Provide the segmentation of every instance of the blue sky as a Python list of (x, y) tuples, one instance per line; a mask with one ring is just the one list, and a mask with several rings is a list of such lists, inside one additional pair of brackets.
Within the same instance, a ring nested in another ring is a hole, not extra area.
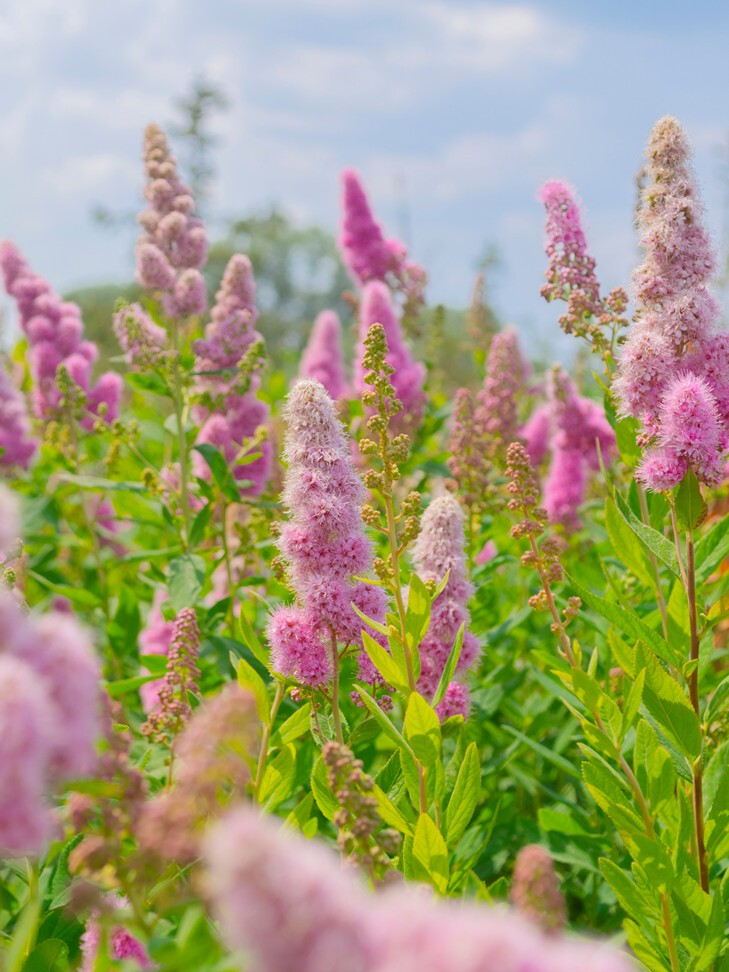
[(141, 185), (140, 144), (144, 123), (172, 119), (171, 102), (201, 71), (224, 86), (233, 104), (220, 123), (215, 211), (239, 214), (276, 200), (298, 218), (337, 228), (340, 170), (348, 165), (359, 169), (378, 213), (392, 235), (409, 228), (411, 251), (430, 269), (430, 298), (461, 306), (468, 301), (476, 258), (486, 243), (496, 243), (504, 260), (492, 283), (499, 311), (543, 344), (561, 348), (553, 310), (541, 302), (543, 224), (536, 193), (545, 178), (562, 177), (576, 187), (583, 203), (588, 237), (606, 288), (627, 283), (637, 250), (631, 221), (635, 174), (651, 124), (667, 112), (680, 118), (693, 142), (709, 223), (718, 244), (723, 240), (725, 193), (720, 180), (717, 147), (729, 143), (726, 93), (729, 89), (729, 8), (722, 2), (551, 0), (498, 3), (455, 0), (177, 0), (5, 0), (0, 7), (0, 236), (14, 237), (34, 265), (59, 287), (127, 278), (131, 268), (131, 238), (96, 228), (89, 216), (95, 202), (123, 211), (137, 207)]

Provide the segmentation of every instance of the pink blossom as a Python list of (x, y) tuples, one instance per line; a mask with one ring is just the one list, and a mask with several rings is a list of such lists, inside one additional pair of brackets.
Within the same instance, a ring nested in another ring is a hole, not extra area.
[(324, 310), (317, 316), (307, 345), (302, 355), (299, 373), (301, 377), (316, 379), (321, 382), (329, 394), (335, 401), (348, 395), (349, 391), (344, 369), (342, 346), (342, 327), (338, 316), (334, 311)]
[(476, 557), (476, 564), (479, 566), (483, 566), (497, 556), (498, 551), (495, 544), (492, 540), (488, 540), (484, 545)]
[(542, 404), (535, 409), (529, 418), (520, 429), (518, 435), (524, 442), (526, 451), (533, 466), (539, 466), (549, 450), (551, 434), (551, 409), (549, 404)]
[(464, 719), (468, 717), (470, 705), (468, 688), (460, 682), (453, 681), (448, 686), (441, 702), (437, 705), (435, 710), (442, 722), (449, 718), (460, 714)]
[(478, 392), (475, 422), (490, 458), (504, 460), (506, 447), (516, 438), (518, 426), (518, 395), (523, 392), (529, 368), (521, 355), (516, 330), (508, 329), (495, 335), (490, 348), (486, 366), (486, 373), (482, 389)]
[[(174, 622), (165, 620), (160, 607), (166, 598), (166, 593), (162, 589), (156, 590), (145, 628), (140, 632), (139, 639), (140, 654), (168, 655), (173, 634)], [(152, 712), (159, 705), (159, 691), (163, 683), (163, 678), (159, 678), (141, 685), (140, 691), (143, 707), (146, 713)]]
[(658, 491), (670, 489), (677, 486), (689, 465), (700, 481), (715, 486), (723, 477), (724, 455), (727, 449), (727, 431), (707, 382), (691, 373), (676, 375), (668, 386), (661, 403), (658, 419), (659, 432), (654, 446), (647, 450), (637, 476), (649, 489)]
[(14, 385), (8, 372), (0, 367), (0, 467), (8, 468), (17, 467), (27, 469), (38, 445), (31, 436), (25, 400), (22, 394)]
[(519, 851), (515, 864), (510, 897), (514, 905), (525, 917), (534, 922), (548, 932), (560, 931), (565, 925), (567, 918), (565, 901), (562, 894), (551, 856), (545, 848), (535, 844), (524, 847)]
[(139, 222), (143, 230), (137, 245), (137, 279), (145, 289), (161, 294), (164, 311), (171, 318), (183, 318), (204, 313), (207, 303), (204, 279), (198, 270), (204, 265), (207, 254), (207, 236), (201, 220), (193, 215), (194, 203), (190, 189), (180, 179), (176, 161), (171, 155), (165, 135), (157, 125), (149, 124), (145, 130), (143, 154), (147, 184), (144, 193), (150, 207), (140, 214)]
[(403, 403), (403, 411), (397, 416), (394, 424), (408, 428), (417, 428), (422, 418), (425, 404), (424, 382), (425, 378), (425, 368), (423, 364), (414, 360), (404, 340), (399, 320), (392, 305), (390, 294), (386, 284), (376, 281), (366, 285), (363, 289), (360, 306), (359, 325), (359, 342), (357, 347), (354, 380), (357, 391), (361, 393), (370, 387), (363, 381), (366, 373), (363, 363), (365, 353), (364, 342), (373, 323), (380, 323), (384, 329), (388, 347), (387, 362), (394, 370), (391, 379), (397, 398)]
[(288, 578), (297, 596), (296, 606), (279, 608), (270, 619), (268, 632), (276, 669), (306, 684), (321, 684), (330, 676), (330, 655), (338, 642), (343, 645), (359, 644), (362, 624), (351, 606), (353, 601), (374, 620), (384, 619), (385, 597), (381, 588), (353, 581), (352, 575), (365, 573), (372, 565), (372, 549), (365, 535), (360, 510), (365, 491), (353, 464), (350, 447), (330, 396), (317, 380), (300, 379), (290, 392), (284, 414), (287, 425), (284, 453), (288, 466), (282, 499), (290, 517), (280, 530), (279, 546), (288, 564)]
[(554, 449), (544, 489), (543, 504), (551, 522), (563, 524), (568, 530), (576, 530), (580, 524), (578, 510), (584, 501), (586, 490), (586, 471), (583, 454), (578, 448), (558, 447)]
[[(146, 970), (154, 968), (145, 946), (122, 925), (111, 925), (108, 943), (109, 958), (116, 960), (131, 960), (140, 968)], [(92, 972), (97, 966), (97, 959), (101, 941), (101, 931), (98, 914), (94, 912), (90, 916), (80, 942), (82, 957), (81, 972)], [(105, 900), (115, 910), (123, 910), (128, 904), (125, 898), (115, 894), (109, 894)]]
[(205, 329), (205, 338), (194, 342), (194, 349), (199, 359), (199, 370), (233, 369), (254, 341), (259, 340), (261, 335), (255, 330), (258, 313), (256, 306), (256, 290), (252, 267), (248, 256), (236, 253), (229, 260), (211, 312), (211, 320)]
[(34, 671), (19, 658), (3, 652), (0, 656), (0, 854), (13, 857), (41, 853), (51, 833), (52, 821), (44, 798), (54, 730), (54, 725), (45, 688)]
[[(448, 572), (448, 579), (444, 589), (433, 603), (429, 628), (420, 646), (421, 671), (418, 687), (427, 697), (433, 697), (461, 625), (465, 623), (466, 628), (457, 669), (461, 674), (475, 666), (481, 649), (472, 633), (467, 630), (470, 617), (467, 605), (474, 589), (468, 578), (461, 506), (453, 496), (445, 495), (432, 501), (422, 516), (420, 533), (412, 549), (413, 565), (420, 579), (440, 583)], [(467, 708), (466, 692), (453, 687), (442, 712), (450, 709), (462, 711)]]
[(160, 362), (167, 344), (167, 332), (154, 322), (140, 304), (134, 303), (120, 308), (114, 316), (113, 327), (116, 336), (129, 364), (142, 369), (152, 368)]
[[(103, 414), (105, 421), (112, 422), (118, 415), (121, 393), (121, 378), (111, 371), (101, 375), (96, 386), (92, 387), (90, 379), (91, 366), (97, 357), (97, 349), (91, 342), (83, 340), (83, 326), (79, 307), (74, 303), (62, 301), (45, 280), (31, 270), (13, 243), (6, 239), (0, 245), (0, 266), (3, 272), (6, 291), (15, 299), (20, 315), (20, 325), (28, 339), (31, 371), (34, 381), (33, 396), (35, 413), (39, 418), (48, 419), (56, 417), (60, 406), (61, 394), (56, 382), (57, 369), (62, 363), (87, 397), (87, 409), (93, 414)], [(83, 424), (90, 428), (92, 421), (90, 417)]]

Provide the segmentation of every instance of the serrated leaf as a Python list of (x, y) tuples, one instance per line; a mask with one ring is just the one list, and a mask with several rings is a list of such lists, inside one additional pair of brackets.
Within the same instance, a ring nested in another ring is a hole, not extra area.
[(402, 670), (390, 653), (371, 637), (364, 629), (362, 635), (363, 647), (373, 665), (387, 683), (405, 693), (408, 691), (407, 673)]
[(704, 714), (704, 722), (707, 726), (711, 725), (714, 721), (720, 720), (727, 707), (729, 700), (729, 677), (727, 675), (715, 690), (706, 707)]
[(411, 825), (383, 790), (379, 786), (375, 784), (371, 792), (377, 802), (377, 811), (384, 823), (405, 835), (412, 835), (413, 831)]
[(445, 841), (433, 820), (425, 813), (421, 813), (415, 832), (412, 849), (413, 857), (421, 866), (434, 888), (443, 896), (447, 893), (449, 877), (448, 852)]
[(318, 807), (324, 816), (331, 821), (340, 809), (340, 805), (333, 795), (329, 786), (327, 769), (320, 755), (314, 764), (310, 779), (311, 790)]
[(396, 728), (390, 719), (383, 711), (377, 703), (362, 686), (356, 685), (355, 688), (366, 708), (378, 723), (380, 727), (391, 740), (398, 748), (403, 749), (410, 754), (414, 760), (415, 756), (409, 744)]
[(275, 745), (288, 744), (299, 738), (309, 730), (312, 706), (310, 702), (307, 702), (302, 705), (290, 716), (281, 725), (273, 734), (271, 738), (271, 744)]
[(442, 700), (456, 670), (462, 649), (465, 630), (465, 622), (461, 624), (440, 679), (435, 693), (432, 702), (433, 707), (437, 706)]
[(674, 678), (666, 672), (657, 660), (639, 648), (640, 664), (647, 670), (643, 694), (643, 704), (677, 748), (682, 753), (692, 762), (701, 753), (703, 741), (701, 730), (698, 719), (684, 691)]
[(209, 443), (200, 443), (193, 447), (204, 459), (211, 471), (214, 480), (225, 498), (232, 503), (240, 503), (240, 488), (223, 455), (216, 447)]
[(680, 570), (675, 545), (659, 532), (651, 527), (643, 523), (633, 512), (626, 500), (616, 490), (615, 495), (615, 505), (629, 527), (642, 543), (645, 549), (651, 552), (663, 565), (667, 567), (676, 578), (680, 578)]
[(627, 520), (618, 508), (614, 500), (608, 497), (605, 503), (605, 525), (615, 554), (636, 576), (649, 589), (655, 587), (655, 576), (640, 539)]
[(470, 743), (465, 752), (445, 814), (445, 831), (446, 841), (449, 846), (453, 847), (457, 844), (469, 823), (477, 804), (480, 790), (481, 771), (478, 750), (475, 743)]
[(441, 746), (441, 730), (439, 718), (433, 709), (419, 693), (414, 692), (409, 695), (404, 724), (404, 735), (418, 761), (431, 773), (435, 772), (436, 764), (440, 758)]
[(622, 718), (622, 735), (624, 736), (633, 723), (641, 705), (645, 679), (645, 670), (640, 670), (634, 679), (623, 707)]
[(610, 860), (606, 858), (600, 858), (597, 863), (606, 881), (615, 894), (622, 909), (640, 924), (647, 920), (653, 921), (657, 915), (657, 910), (654, 904), (643, 896), (630, 876)]
[(675, 496), (675, 508), (679, 524), (683, 529), (691, 530), (700, 524), (706, 515), (706, 505), (703, 499), (699, 483), (693, 470), (690, 466), (677, 489)]
[(267, 652), (261, 643), (246, 616), (241, 606), (239, 617), (239, 624), (243, 641), (254, 656), (265, 668), (269, 669), (269, 658)]

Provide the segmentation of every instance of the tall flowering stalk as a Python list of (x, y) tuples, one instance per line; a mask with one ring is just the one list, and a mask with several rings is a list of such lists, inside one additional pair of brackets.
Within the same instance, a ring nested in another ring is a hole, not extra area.
[(384, 621), (385, 595), (379, 586), (352, 579), (371, 569), (373, 551), (364, 530), (360, 506), (365, 493), (352, 461), (350, 448), (333, 402), (319, 382), (301, 378), (290, 392), (284, 414), (286, 425), (284, 452), (288, 465), (282, 499), (290, 517), (280, 531), (279, 546), (285, 562), (288, 580), (296, 595), (296, 604), (278, 608), (269, 620), (268, 631), (274, 670), (308, 687), (330, 691), (337, 741), (343, 742), (338, 700), (340, 656), (344, 650), (361, 648), (361, 623), (352, 605), (377, 622)]
[(92, 367), (98, 356), (97, 346), (84, 338), (80, 309), (75, 303), (62, 301), (48, 282), (31, 270), (18, 249), (11, 241), (5, 240), (0, 245), (0, 261), (7, 293), (15, 299), (20, 317), (20, 325), (28, 341), (30, 370), (33, 380), (33, 404), (36, 415), (43, 420), (57, 419), (64, 409), (65, 390), (61, 375), (73, 385), (81, 402), (81, 421), (89, 429), (97, 414), (110, 422), (117, 418), (121, 394), (121, 377), (113, 372), (104, 372), (93, 386), (91, 379)]
[[(451, 496), (443, 496), (432, 501), (422, 515), (420, 532), (412, 548), (412, 562), (421, 580), (438, 584), (447, 576), (445, 587), (432, 604), (429, 628), (420, 646), (421, 673), (418, 682), (418, 688), (427, 698), (434, 696), (460, 628), (469, 624), (470, 616), (467, 605), (474, 589), (468, 577), (463, 526), (463, 514), (457, 500)], [(465, 685), (455, 682), (436, 710), (442, 718), (457, 714), (468, 716), (468, 693)], [(480, 647), (473, 633), (465, 630), (457, 670), (462, 675), (477, 663)]]
[(392, 370), (390, 380), (402, 407), (393, 417), (393, 427), (401, 431), (412, 431), (418, 428), (422, 419), (425, 403), (424, 383), (426, 370), (423, 364), (415, 361), (405, 342), (398, 317), (393, 307), (389, 290), (385, 284), (376, 281), (365, 285), (362, 294), (359, 317), (359, 331), (360, 337), (356, 352), (355, 373), (355, 387), (360, 394), (366, 391), (368, 370), (367, 359), (367, 341), (372, 325), (379, 324), (383, 329), (387, 345), (387, 364)]
[(628, 324), (624, 316), (627, 305), (627, 296), (622, 288), (616, 288), (605, 297), (601, 295), (600, 287), (595, 271), (595, 261), (588, 251), (577, 204), (569, 187), (559, 181), (549, 181), (543, 187), (539, 196), (546, 209), (546, 252), (549, 259), (546, 282), (540, 291), (547, 301), (561, 300), (567, 303), (566, 311), (559, 317), (559, 324), (565, 332), (585, 339), (593, 352), (601, 355), (608, 371), (612, 368), (620, 332)]
[(373, 216), (366, 194), (358, 175), (352, 170), (346, 170), (342, 175), (343, 191), (343, 212), (340, 245), (345, 263), (355, 281), (361, 286), (373, 281), (380, 281), (402, 294), (404, 301), (404, 313), (407, 320), (415, 317), (424, 304), (425, 272), (420, 266), (407, 258), (407, 250), (402, 243), (394, 239), (385, 239), (381, 228)]
[(533, 844), (522, 848), (518, 853), (514, 869), (510, 898), (515, 907), (527, 918), (541, 927), (547, 932), (557, 932), (565, 927), (567, 919), (566, 905), (549, 851), (539, 845)]
[[(260, 379), (259, 375), (263, 354), (263, 339), (255, 327), (258, 315), (255, 300), (255, 283), (250, 260), (245, 255), (235, 254), (227, 265), (203, 339), (194, 343), (198, 386), (202, 401), (197, 410), (203, 423), (197, 439), (198, 444), (209, 443), (219, 448), (241, 486), (242, 496), (258, 496), (263, 490), (270, 473), (272, 461), (272, 446), (266, 437), (256, 433), (265, 426), (269, 413), (268, 407), (257, 395)], [(198, 475), (208, 476), (208, 472), (200, 455), (195, 455), (195, 468)], [(260, 455), (251, 462), (241, 463), (241, 459), (254, 448)]]
[(474, 415), (476, 433), (480, 448), (484, 449), (490, 460), (503, 467), (507, 447), (517, 437), (519, 396), (524, 393), (529, 370), (520, 350), (516, 331), (512, 328), (498, 333), (493, 338), (487, 359), (483, 386), (477, 394), (477, 402)]
[(143, 728), (144, 733), (158, 741), (166, 741), (171, 744), (175, 737), (189, 720), (192, 711), (188, 697), (189, 693), (197, 694), (200, 674), (197, 664), (199, 653), (200, 636), (195, 611), (186, 607), (177, 616), (174, 622), (169, 651), (167, 655), (167, 669), (158, 694), (158, 705), (150, 714)]
[(344, 367), (342, 347), (342, 327), (338, 316), (334, 311), (324, 310), (316, 318), (307, 344), (302, 355), (299, 372), (301, 377), (314, 379), (320, 381), (332, 399), (336, 401), (349, 395), (349, 389)]

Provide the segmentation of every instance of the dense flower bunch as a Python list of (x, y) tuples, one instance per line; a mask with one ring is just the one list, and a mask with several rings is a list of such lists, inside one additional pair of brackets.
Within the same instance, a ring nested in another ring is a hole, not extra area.
[(167, 670), (158, 691), (157, 707), (152, 711), (143, 729), (145, 733), (158, 741), (173, 738), (189, 720), (191, 712), (189, 693), (197, 694), (197, 684), (200, 674), (197, 664), (198, 660), (200, 637), (195, 611), (186, 607), (177, 616), (173, 624), (169, 650), (167, 654)]
[(729, 419), (729, 336), (715, 331), (719, 307), (706, 286), (716, 266), (709, 238), (701, 222), (701, 209), (690, 166), (690, 148), (677, 120), (666, 116), (652, 130), (647, 152), (648, 176), (638, 215), (644, 259), (635, 272), (633, 283), (638, 312), (624, 348), (613, 388), (624, 414), (640, 418), (644, 428), (643, 442), (651, 442), (638, 476), (652, 490), (667, 490), (678, 484), (690, 466), (701, 481), (714, 485), (721, 476), (723, 455), (727, 447), (727, 423)]
[(567, 310), (559, 317), (559, 324), (566, 333), (587, 339), (593, 351), (602, 354), (607, 360), (611, 360), (619, 330), (628, 325), (624, 317), (627, 304), (627, 296), (622, 288), (616, 288), (606, 297), (602, 297), (595, 271), (595, 260), (588, 252), (578, 207), (569, 188), (563, 182), (551, 181), (544, 184), (539, 196), (546, 209), (546, 252), (549, 259), (546, 282), (541, 289), (542, 296), (549, 301), (557, 299), (567, 302)]
[(314, 379), (320, 381), (332, 399), (336, 401), (349, 395), (349, 389), (344, 367), (342, 347), (342, 332), (341, 323), (337, 314), (330, 310), (324, 310), (316, 317), (308, 343), (302, 354), (299, 372), (301, 377)]
[(460, 387), (455, 394), (450, 433), (448, 467), (453, 479), (452, 488), (456, 489), (461, 500), (469, 509), (476, 510), (487, 505), (493, 494), (492, 482), (493, 467), (480, 440), (480, 428), (476, 423), (476, 408), (474, 397), (469, 389)]
[(565, 900), (562, 894), (551, 856), (545, 848), (535, 844), (526, 846), (519, 851), (515, 864), (511, 892), (511, 900), (518, 911), (548, 932), (561, 930), (565, 926), (567, 917)]
[(271, 617), (268, 628), (275, 671), (310, 686), (324, 686), (331, 678), (339, 646), (361, 645), (361, 624), (351, 604), (376, 621), (384, 620), (385, 598), (381, 588), (351, 578), (372, 568), (372, 548), (365, 534), (360, 507), (365, 492), (352, 461), (350, 448), (333, 402), (319, 382), (300, 378), (290, 393), (285, 411), (287, 427), (284, 452), (288, 465), (283, 500), (291, 518), (282, 528), (278, 544), (287, 564), (288, 579), (297, 596), (297, 604), (279, 608)]
[(375, 280), (384, 282), (404, 295), (406, 315), (416, 314), (424, 304), (425, 272), (421, 267), (407, 258), (407, 250), (402, 243), (394, 239), (386, 240), (372, 213), (363, 187), (356, 172), (348, 170), (343, 173), (343, 217), (340, 243), (345, 263), (355, 281), (361, 285)]
[[(432, 605), (429, 628), (420, 646), (421, 672), (417, 688), (429, 698), (434, 695), (460, 628), (471, 620), (467, 605), (474, 590), (468, 577), (464, 545), (463, 514), (457, 500), (449, 495), (434, 499), (422, 515), (420, 532), (413, 546), (412, 557), (414, 567), (421, 580), (439, 583), (448, 575), (445, 586)], [(444, 718), (457, 714), (468, 716), (468, 693), (464, 684), (454, 683), (436, 711)], [(457, 671), (462, 674), (475, 666), (481, 649), (471, 631), (465, 630)]]
[[(255, 451), (261, 454), (251, 462), (240, 463), (241, 454), (247, 451), (260, 427), (265, 426), (270, 410), (257, 395), (262, 351), (262, 337), (255, 328), (257, 317), (255, 282), (250, 261), (245, 255), (235, 254), (227, 265), (203, 339), (195, 342), (194, 347), (197, 357), (198, 386), (204, 402), (198, 408), (199, 417), (203, 423), (197, 439), (198, 443), (209, 443), (220, 449), (241, 486), (241, 495), (256, 496), (262, 492), (270, 473), (272, 461), (272, 445), (265, 437), (255, 440)], [(202, 456), (196, 453), (195, 468), (198, 475), (208, 476)]]
[(526, 920), (502, 908), (489, 909), (460, 902), (439, 901), (405, 887), (396, 887), (377, 896), (368, 895), (352, 875), (341, 870), (328, 850), (281, 830), (277, 825), (249, 809), (240, 809), (218, 824), (207, 842), (208, 887), (225, 936), (231, 946), (249, 956), (258, 972), (333, 972), (342, 968), (352, 972), (450, 972), (501, 972), (505, 967), (546, 972), (573, 969), (583, 972), (628, 972), (629, 964), (617, 951), (592, 944), (545, 936)]
[(138, 242), (136, 256), (138, 282), (146, 289), (161, 296), (164, 313), (172, 319), (201, 315), (206, 307), (206, 287), (200, 269), (205, 263), (207, 255), (207, 236), (201, 220), (194, 216), (195, 203), (189, 188), (180, 178), (175, 160), (171, 155), (165, 135), (158, 126), (150, 123), (145, 130), (143, 154), (147, 183), (144, 191), (149, 206), (138, 218), (143, 230)]
[(54, 783), (65, 779), (82, 777), (94, 767), (96, 742), (100, 727), (100, 670), (88, 637), (71, 615), (55, 612), (39, 617), (25, 615), (8, 590), (0, 589), (0, 746), (0, 847), (5, 855), (39, 854), (51, 835), (54, 825), (46, 801), (46, 795)]
[(397, 397), (403, 407), (393, 423), (401, 429), (415, 430), (421, 422), (425, 403), (424, 385), (426, 370), (423, 364), (415, 361), (405, 342), (398, 317), (393, 307), (389, 290), (385, 284), (377, 281), (365, 285), (362, 293), (359, 318), (359, 341), (356, 352), (355, 377), (355, 387), (359, 393), (365, 392), (367, 387), (366, 377), (368, 370), (366, 363), (366, 340), (372, 324), (380, 324), (384, 330), (388, 350), (387, 362), (393, 369), (391, 380)]
[(0, 361), (0, 468), (9, 469), (17, 466), (26, 470), (37, 449), (37, 444), (31, 436), (25, 400), (23, 396), (13, 383), (10, 374), (3, 367)]
[[(45, 280), (31, 270), (15, 245), (7, 240), (0, 243), (0, 261), (7, 293), (14, 298), (18, 308), (21, 327), (28, 340), (30, 368), (33, 379), (33, 402), (36, 415), (45, 420), (57, 417), (64, 404), (63, 386), (59, 382), (59, 368), (63, 368), (71, 382), (79, 389), (85, 398), (84, 414), (101, 415), (109, 422), (117, 417), (121, 393), (121, 377), (114, 372), (104, 372), (94, 386), (91, 382), (91, 369), (98, 356), (96, 345), (83, 338), (83, 325), (79, 308), (75, 303), (62, 301)], [(91, 419), (86, 417), (85, 424), (90, 425)]]
[[(614, 452), (615, 437), (601, 407), (594, 402), (578, 394), (567, 374), (561, 368), (553, 367), (547, 375), (547, 419), (549, 423), (549, 447), (551, 451), (551, 461), (544, 489), (544, 505), (552, 522), (561, 523), (568, 529), (576, 529), (580, 523), (578, 511), (585, 498), (590, 475), (598, 471), (600, 459), (608, 465)], [(545, 418), (537, 412), (529, 428), (523, 431), (528, 453), (533, 462), (542, 454), (544, 441), (542, 424)]]
[(476, 434), (478, 445), (493, 462), (503, 465), (509, 443), (515, 440), (518, 428), (518, 398), (524, 391), (529, 369), (520, 352), (517, 335), (515, 329), (508, 329), (495, 335), (492, 341), (487, 360), (483, 386), (477, 394), (477, 403), (474, 416)]
[(153, 368), (163, 360), (168, 340), (167, 332), (153, 321), (149, 314), (137, 303), (120, 306), (114, 316), (113, 327), (115, 335), (126, 357), (128, 364), (141, 370), (147, 370)]
[[(110, 921), (107, 948), (109, 958), (119, 960), (130, 960), (143, 970), (148, 970), (154, 968), (144, 945), (123, 926)], [(81, 950), (83, 958), (80, 972), (95, 972), (103, 939), (100, 917), (98, 911), (91, 915), (81, 939)], [(112, 913), (122, 911), (128, 906), (128, 901), (117, 895), (107, 896), (104, 904)]]

